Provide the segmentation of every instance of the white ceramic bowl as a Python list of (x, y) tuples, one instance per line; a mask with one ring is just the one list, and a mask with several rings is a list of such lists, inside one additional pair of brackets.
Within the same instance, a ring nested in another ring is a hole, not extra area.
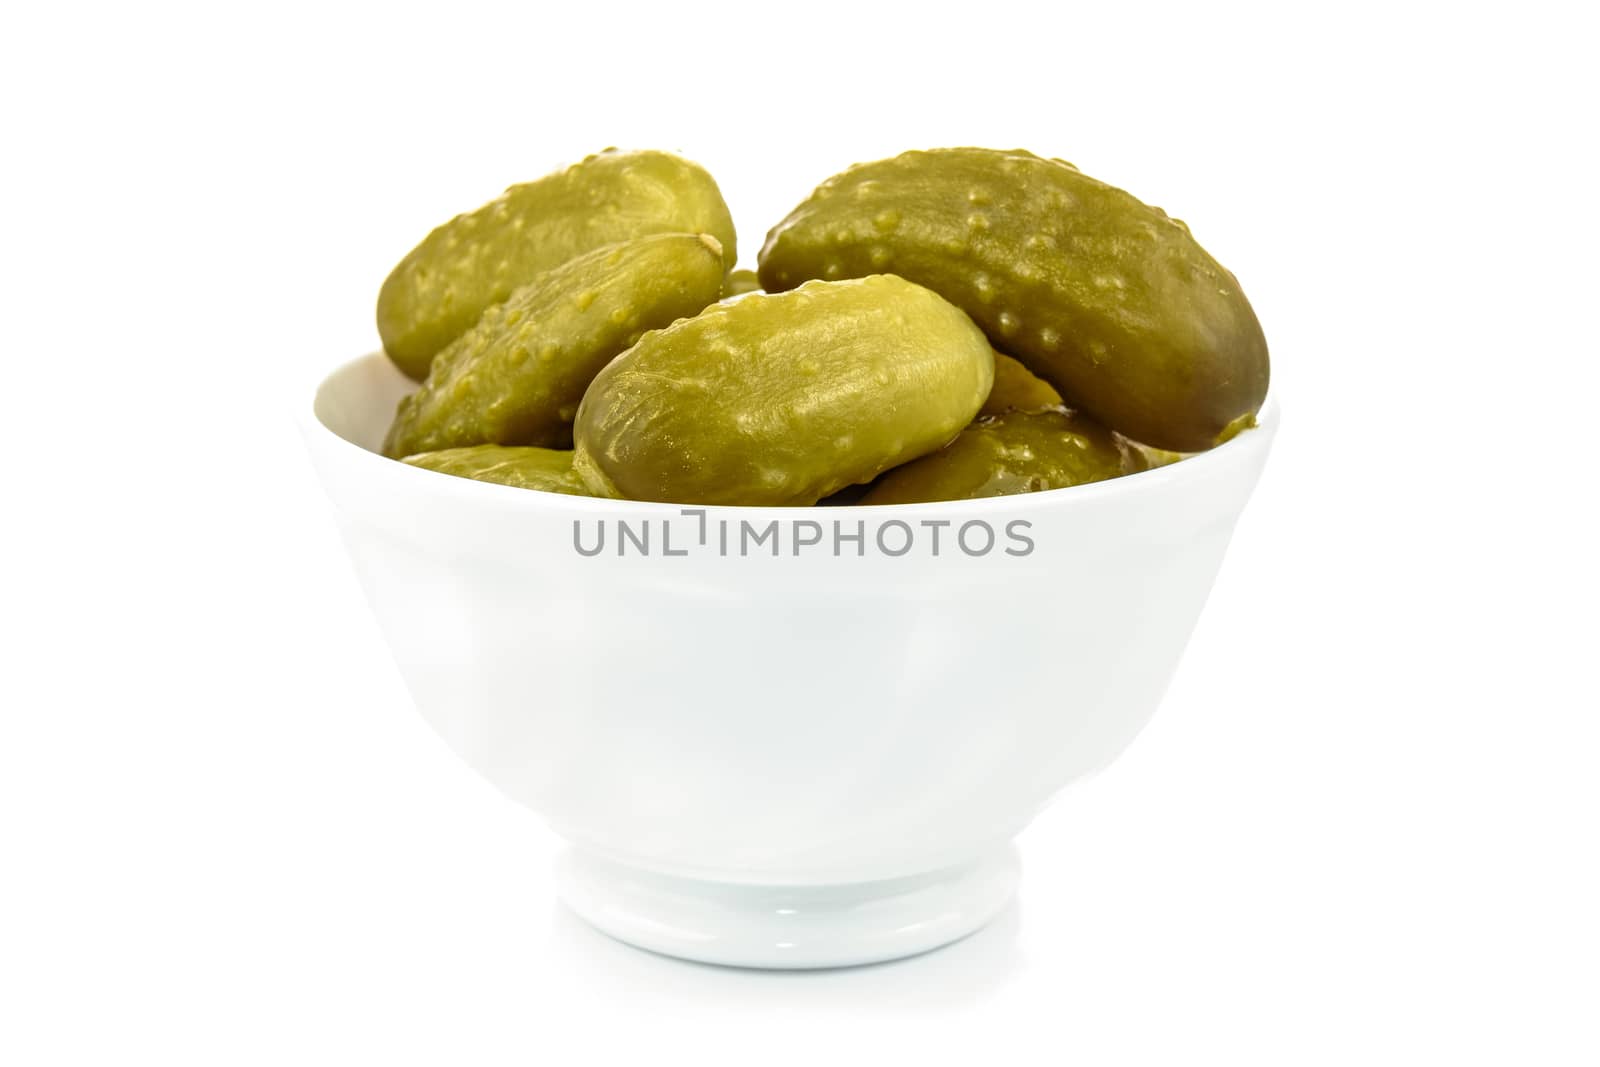
[(865, 962), (925, 951), (974, 931), (1007, 904), (1017, 879), (1011, 839), (1063, 786), (1111, 762), (1151, 717), (1178, 662), (1266, 456), (1278, 422), (1270, 403), (1257, 430), (1174, 466), (1071, 489), (986, 500), (888, 507), (708, 508), (586, 499), (477, 483), (396, 463), (373, 453), (408, 382), (378, 353), (343, 365), (322, 382), (304, 432), (365, 591), (420, 711), (462, 758), (572, 842), (559, 880), (568, 905), (605, 932), (640, 946), (701, 961), (807, 968)]

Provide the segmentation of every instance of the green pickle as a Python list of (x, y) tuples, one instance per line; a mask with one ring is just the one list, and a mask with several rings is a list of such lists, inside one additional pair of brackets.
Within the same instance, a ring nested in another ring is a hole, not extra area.
[(572, 495), (585, 495), (586, 491), (573, 472), (573, 455), (572, 451), (520, 446), (481, 445), (422, 453), (405, 457), (403, 463), (459, 477), (520, 488)]
[(1153, 448), (1118, 434), (1120, 440), (1143, 457), (1148, 467), (1152, 469), (1172, 464), (1187, 458), (1189, 454)]
[[(1190, 454), (1154, 448), (1128, 438), (1122, 438), (1129, 446), (1139, 451), (1146, 459), (1151, 468), (1169, 465), (1187, 458)], [(1239, 417), (1228, 424), (1213, 442), (1213, 447), (1223, 444), (1244, 432), (1256, 428), (1257, 420), (1255, 414), (1251, 413)]]
[(598, 374), (581, 404), (574, 430), (577, 473), (594, 495), (690, 504), (807, 505), (944, 446), (970, 422), (992, 389), (993, 350), (967, 316), (931, 291), (896, 277), (877, 276), (846, 282), (813, 282), (781, 295), (758, 293), (717, 305), (699, 315), (647, 336)]
[(1214, 443), (1220, 445), (1249, 430), (1257, 428), (1258, 422), (1253, 412), (1241, 416), (1229, 423), (1217, 436)]
[(1060, 394), (1046, 382), (1036, 376), (1017, 360), (997, 350), (994, 354), (995, 374), (993, 389), (979, 413), (980, 416), (1000, 415), (1010, 411), (1035, 411), (1062, 406), (1063, 400)]
[(380, 289), (376, 321), (386, 352), (402, 371), (417, 381), (424, 379), (435, 356), (473, 325), (487, 308), (499, 303), (540, 274), (597, 248), (644, 236), (663, 233), (709, 233), (722, 244), (727, 269), (736, 262), (736, 237), (731, 217), (714, 179), (700, 166), (663, 151), (605, 151), (539, 180), (510, 187), (499, 199), (437, 227), (394, 268)]
[(1057, 489), (1109, 479), (1149, 468), (1146, 456), (1125, 440), (1084, 415), (1059, 409), (1029, 412), (1015, 411), (977, 420), (945, 448), (887, 473), (859, 502), (864, 506), (974, 499)]
[(1184, 224), (1063, 162), (1016, 151), (957, 148), (917, 152), (854, 167), (828, 180), (770, 232), (759, 259), (761, 283), (770, 292), (786, 291), (812, 278), (839, 279), (889, 272), (930, 288), (970, 314), (994, 342), (1060, 391), (1069, 405), (1152, 447), (1183, 452), (1209, 448), (1232, 422), (1259, 409), (1269, 386), (1269, 353), (1258, 322), (1236, 279), (1201, 248)]
[(758, 276), (755, 271), (744, 269), (731, 271), (724, 284), (722, 295), (724, 299), (742, 295), (749, 292), (760, 291), (761, 287)]
[(441, 353), (420, 390), (403, 400), (384, 444), (384, 454), (396, 458), (423, 452), (480, 444), (524, 445), (563, 448), (570, 444), (571, 424), (587, 387), (602, 367), (648, 332), (694, 314), (718, 299), (724, 277), (723, 254), (717, 238), (708, 235), (662, 234), (598, 249), (547, 272), (483, 314), (479, 322)]

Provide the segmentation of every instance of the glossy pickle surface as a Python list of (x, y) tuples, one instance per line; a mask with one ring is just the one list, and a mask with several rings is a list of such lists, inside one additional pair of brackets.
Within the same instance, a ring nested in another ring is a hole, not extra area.
[(1011, 412), (978, 419), (945, 448), (888, 472), (859, 502), (865, 506), (973, 499), (1059, 489), (1108, 479), (1148, 469), (1147, 458), (1127, 441), (1087, 417), (1061, 409)]
[(709, 235), (660, 234), (598, 249), (544, 273), (505, 302), (489, 308), (478, 322), (437, 357), (422, 388), (402, 401), (384, 445), (384, 454), (396, 458), (421, 452), (486, 443), (564, 448), (569, 446), (571, 424), (588, 384), (606, 363), (637, 341), (640, 335), (696, 313), (719, 298), (723, 277), (723, 258), (719, 243)]
[(1261, 407), (1269, 383), (1268, 351), (1256, 318), (1236, 279), (1201, 248), (1184, 224), (1063, 162), (1018, 151), (960, 148), (913, 152), (853, 167), (827, 181), (770, 232), (760, 256), (760, 278), (767, 291), (780, 292), (812, 278), (838, 279), (888, 271), (929, 287), (967, 311), (993, 341), (1059, 390), (1069, 405), (1138, 440), (1163, 450), (1194, 451), (1210, 447), (1230, 422)]
[(649, 335), (599, 373), (584, 399), (575, 425), (576, 469), (594, 494), (673, 502), (742, 505), (806, 505), (945, 445), (972, 419), (989, 393), (993, 377), (993, 351), (969, 318), (934, 293), (897, 277), (876, 276), (847, 282), (813, 282), (785, 294), (751, 294)]
[(573, 473), (573, 455), (572, 451), (523, 446), (478, 445), (417, 454), (405, 457), (403, 463), (459, 477), (520, 488), (574, 495), (585, 495), (585, 489)]
[(979, 412), (980, 416), (999, 415), (1011, 411), (1033, 411), (1062, 406), (1063, 400), (1059, 393), (1045, 381), (1035, 375), (1016, 359), (996, 349), (994, 354), (995, 368), (994, 385), (988, 398)]
[(514, 185), (492, 202), (440, 225), (399, 262), (382, 285), (377, 304), (377, 325), (387, 354), (406, 375), (421, 382), (433, 358), (477, 321), (481, 314), (545, 271), (603, 246), (657, 233), (709, 233), (722, 244), (728, 269), (736, 262), (736, 236), (730, 213), (712, 176), (696, 164), (666, 152), (607, 150), (535, 181)]

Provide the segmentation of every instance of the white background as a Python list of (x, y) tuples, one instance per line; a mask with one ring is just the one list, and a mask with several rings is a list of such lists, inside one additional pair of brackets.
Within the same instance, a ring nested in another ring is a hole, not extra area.
[[(1597, 256), (1594, 44), (1574, 5), (1193, 5), (1164, 9), (987, 2), (969, 5), (591, 5), (342, 9), (327, 5), (8, 5), (1, 20), (0, 434), (6, 447), (0, 705), (0, 1062), (11, 1064), (705, 1063), (1592, 1064), (1600, 1061), (1600, 701), (1596, 687)], [(965, 142), (1059, 154), (1185, 219), (1249, 291), (1271, 342), (1284, 431), (1178, 677), (1152, 727), (1113, 769), (1066, 795), (1025, 834), (1020, 906), (973, 939), (917, 961), (833, 974), (751, 974), (684, 965), (634, 952), (588, 931), (553, 903), (551, 834), (456, 762), (413, 712), (355, 586), (291, 420), (327, 367), (376, 346), (371, 304), (386, 270), (437, 221), (606, 144), (681, 149), (718, 175), (751, 266), (765, 230), (829, 173), (907, 148)]]

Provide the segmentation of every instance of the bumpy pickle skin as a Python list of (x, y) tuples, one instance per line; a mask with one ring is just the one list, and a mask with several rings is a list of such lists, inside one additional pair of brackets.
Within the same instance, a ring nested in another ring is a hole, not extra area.
[(719, 298), (723, 277), (723, 260), (719, 242), (709, 235), (667, 234), (647, 237), (591, 252), (541, 275), (506, 301), (487, 310), (477, 324), (440, 354), (422, 388), (402, 401), (384, 444), (384, 455), (396, 458), (422, 452), (481, 444), (569, 447), (571, 424), (587, 386), (603, 366), (649, 331), (696, 313)]
[(753, 293), (647, 336), (599, 373), (585, 396), (575, 426), (575, 469), (593, 495), (690, 504), (764, 506), (807, 505), (945, 445), (973, 418), (993, 385), (992, 349), (968, 317), (936, 294), (899, 278), (881, 276), (843, 282), (814, 282), (782, 295)]
[(571, 495), (586, 495), (586, 490), (573, 471), (573, 455), (572, 451), (520, 446), (478, 445), (423, 453), (405, 457), (406, 464), (459, 477), (519, 488)]
[(1036, 411), (1063, 406), (1062, 396), (1046, 382), (1036, 376), (1017, 360), (997, 350), (994, 354), (995, 368), (994, 387), (979, 413), (980, 417), (1003, 414), (1010, 411)]
[(759, 291), (761, 287), (759, 279), (755, 271), (744, 269), (739, 269), (731, 272), (725, 281), (722, 294), (723, 299), (739, 296), (749, 292)]
[(769, 233), (759, 261), (762, 286), (775, 293), (812, 278), (838, 279), (888, 271), (929, 287), (969, 313), (993, 341), (1059, 390), (1069, 405), (1150, 446), (1183, 452), (1208, 449), (1230, 422), (1259, 409), (1269, 386), (1269, 353), (1258, 322), (1236, 279), (1201, 248), (1183, 223), (1109, 185), (1083, 175), (1070, 164), (1017, 151), (958, 148), (916, 152), (854, 167), (828, 180)]
[(477, 321), (481, 314), (541, 273), (602, 246), (659, 233), (709, 233), (722, 244), (727, 269), (736, 262), (735, 232), (729, 211), (713, 178), (700, 166), (665, 152), (607, 150), (538, 180), (510, 187), (499, 199), (437, 227), (393, 269), (380, 290), (376, 321), (386, 352), (402, 371), (418, 382), (426, 377), (432, 358)]
[(888, 472), (860, 502), (864, 506), (976, 499), (1071, 487), (1148, 469), (1147, 458), (1123, 439), (1084, 415), (1058, 409), (1031, 412), (1013, 411), (979, 420), (967, 428), (946, 448)]

